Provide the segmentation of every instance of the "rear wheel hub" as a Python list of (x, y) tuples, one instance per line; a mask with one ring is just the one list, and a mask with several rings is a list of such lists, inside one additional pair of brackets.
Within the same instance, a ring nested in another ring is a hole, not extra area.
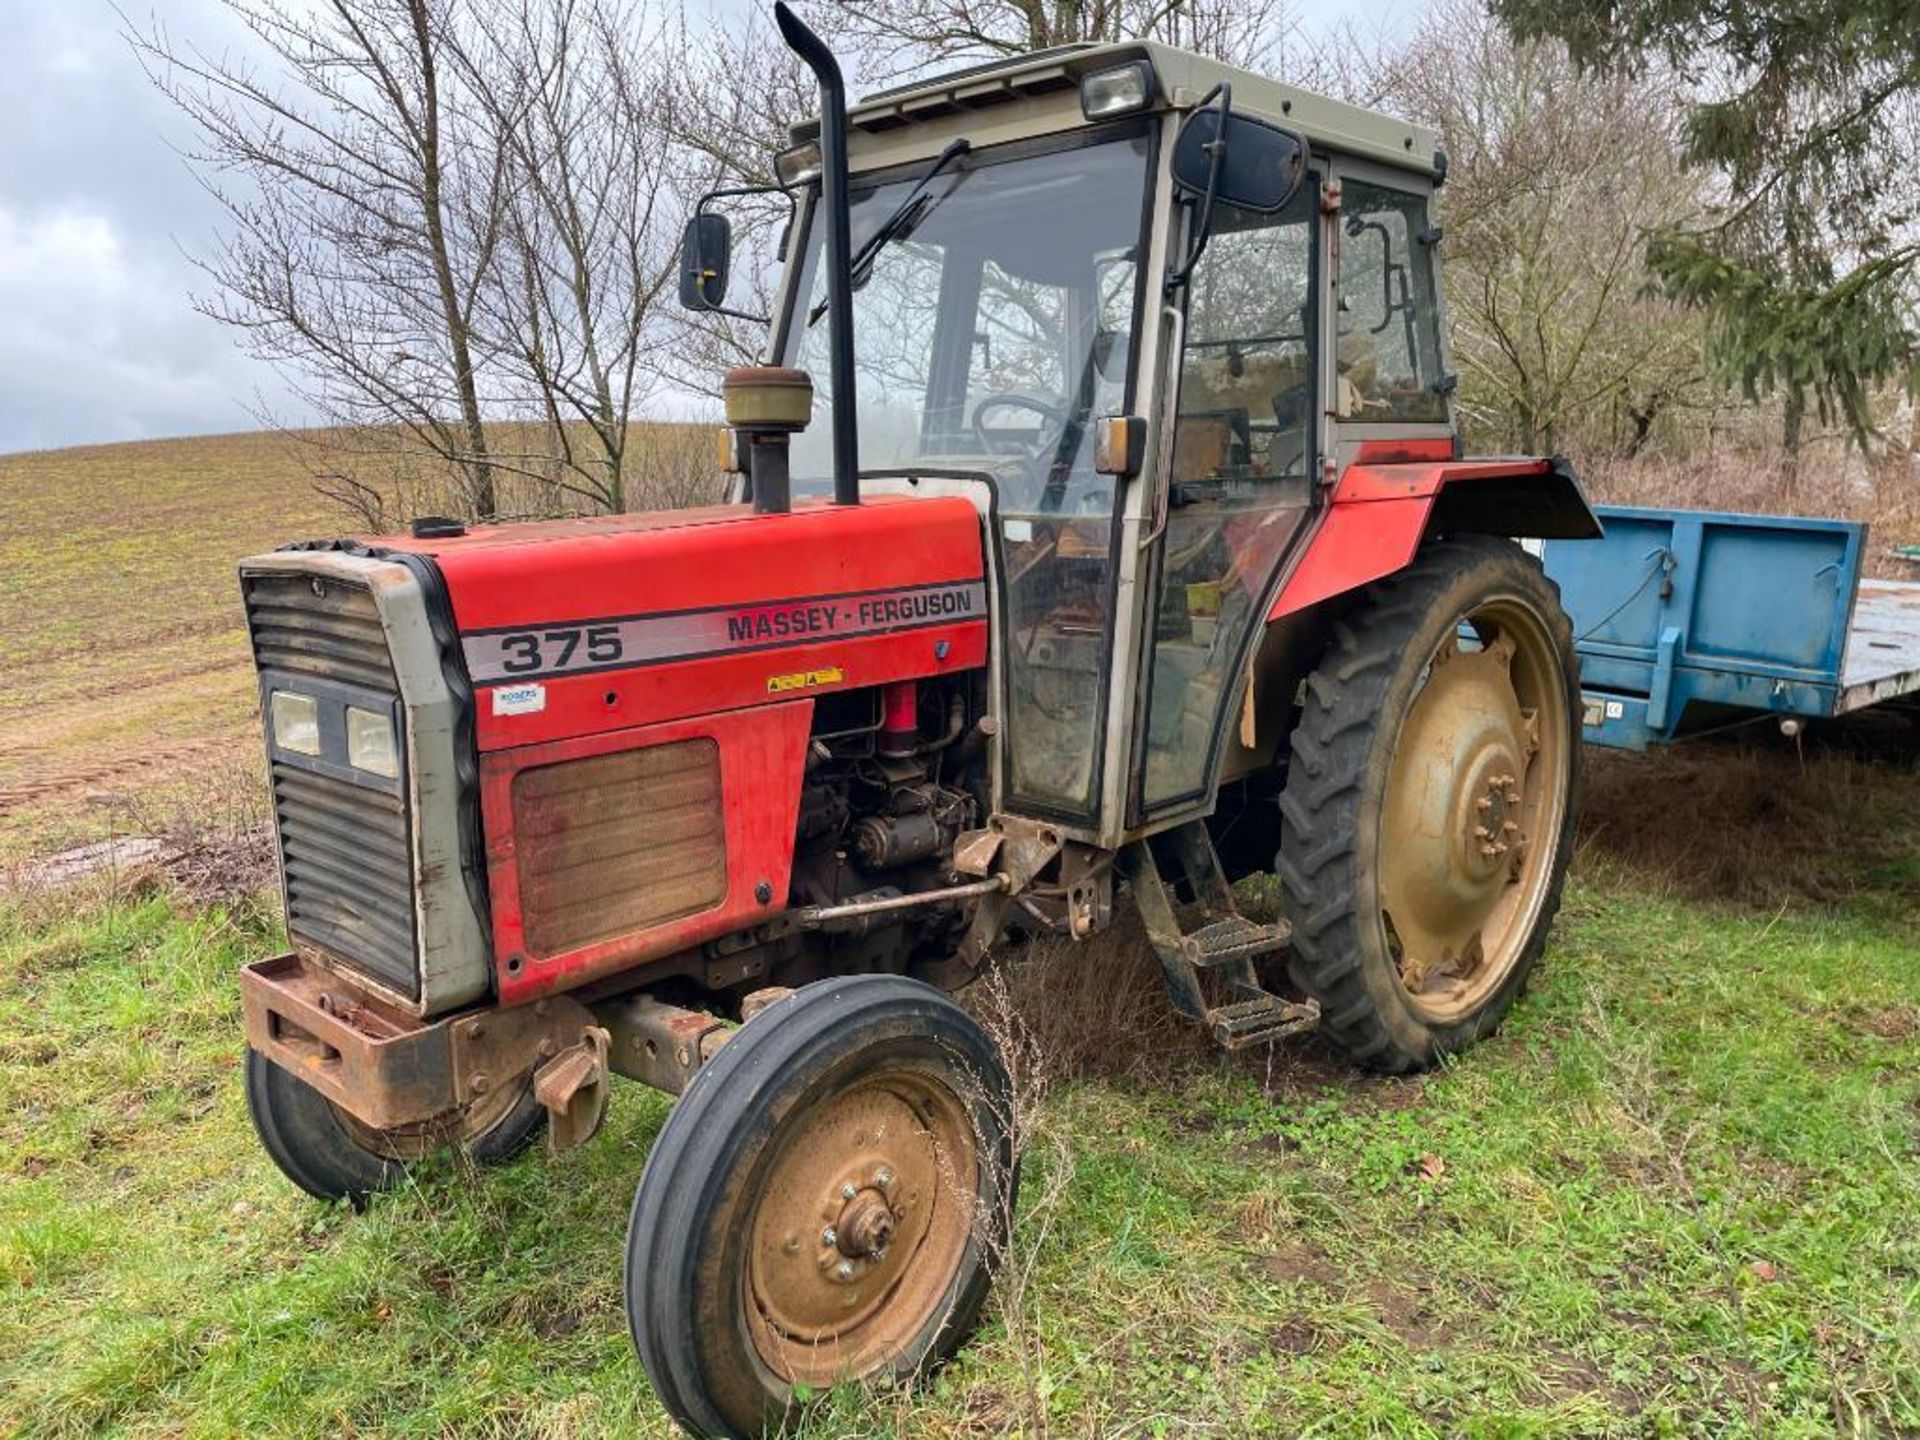
[(1473, 1011), (1502, 983), (1517, 961), (1550, 882), (1552, 858), (1531, 837), (1558, 834), (1567, 757), (1562, 736), (1565, 699), (1551, 637), (1532, 611), (1514, 603), (1492, 602), (1473, 611), (1436, 650), (1397, 737), (1385, 792), (1380, 863), (1382, 915), (1402, 981), (1418, 1009), (1442, 1023)]

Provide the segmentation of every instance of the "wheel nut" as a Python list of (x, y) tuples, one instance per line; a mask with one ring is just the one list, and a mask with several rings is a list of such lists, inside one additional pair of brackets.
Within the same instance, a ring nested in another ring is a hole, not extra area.
[(840, 1280), (850, 1280), (854, 1274), (854, 1264), (850, 1261), (843, 1261), (837, 1266), (836, 1274)]
[(843, 1199), (851, 1200), (856, 1196), (858, 1192), (856, 1187), (850, 1182), (845, 1182), (842, 1186), (840, 1192)]
[(837, 1245), (838, 1237), (837, 1229), (829, 1225), (822, 1231), (821, 1241), (824, 1246), (832, 1247)]
[(894, 1176), (892, 1170), (882, 1167), (876, 1174), (874, 1178), (874, 1186), (884, 1188), (893, 1182)]

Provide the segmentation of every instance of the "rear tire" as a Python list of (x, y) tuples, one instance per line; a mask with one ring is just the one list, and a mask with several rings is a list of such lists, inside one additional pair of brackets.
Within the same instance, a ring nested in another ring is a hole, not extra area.
[(665, 1408), (685, 1429), (702, 1436), (756, 1436), (781, 1427), (806, 1392), (821, 1393), (840, 1380), (905, 1377), (946, 1357), (976, 1329), (1018, 1183), (1008, 1128), (1010, 1086), (998, 1052), (976, 1022), (947, 997), (923, 983), (893, 976), (855, 976), (808, 985), (756, 1014), (697, 1072), (657, 1139), (637, 1191), (627, 1241), (624, 1284), (632, 1343)]
[(449, 1143), (463, 1143), (476, 1163), (501, 1164), (527, 1149), (540, 1134), (547, 1112), (534, 1096), (530, 1081), (515, 1094), (504, 1115), (479, 1117), (487, 1128), (465, 1137), (458, 1126), (390, 1132), (374, 1131), (345, 1115), (316, 1090), (251, 1047), (245, 1057), (245, 1088), (250, 1116), (262, 1146), (284, 1175), (303, 1191), (324, 1201), (346, 1199), (361, 1208), (370, 1195), (397, 1185), (418, 1158)]
[(1557, 911), (1571, 854), (1580, 760), (1578, 669), (1570, 626), (1555, 587), (1532, 557), (1508, 540), (1470, 535), (1430, 544), (1405, 571), (1374, 585), (1336, 626), (1326, 653), (1308, 678), (1281, 803), (1282, 839), (1277, 865), (1292, 933), (1290, 973), (1322, 1005), (1322, 1031), (1368, 1069), (1397, 1073), (1423, 1068), (1493, 1030), (1525, 986)]

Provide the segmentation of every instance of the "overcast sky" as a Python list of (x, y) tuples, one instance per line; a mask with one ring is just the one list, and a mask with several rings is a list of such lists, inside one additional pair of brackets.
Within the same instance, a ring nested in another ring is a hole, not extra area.
[[(240, 355), (224, 329), (194, 313), (188, 294), (198, 278), (181, 248), (205, 251), (217, 214), (172, 146), (185, 140), (183, 127), (145, 80), (119, 36), (120, 21), (106, 0), (5, 0), (7, 38), (0, 53), (0, 338), (0, 452), (85, 442), (251, 428), (250, 402), (285, 400), (272, 372)], [(212, 0), (163, 0), (164, 14), (178, 30), (223, 37), (231, 28)]]
[[(227, 330), (194, 312), (190, 295), (205, 284), (187, 256), (208, 252), (220, 217), (178, 153), (190, 138), (187, 128), (147, 82), (120, 36), (121, 22), (107, 0), (4, 0), (5, 43), (0, 45), (0, 374), (0, 453), (81, 443), (250, 429), (262, 407), (284, 419), (299, 419), (275, 373), (241, 354)], [(216, 0), (155, 0), (172, 33), (215, 46), (246, 44)], [(1396, 28), (1421, 0), (1304, 0), (1311, 28), (1348, 15), (1370, 27)], [(147, 14), (138, 0), (128, 0), (129, 14)], [(717, 0), (726, 10), (751, 0)]]

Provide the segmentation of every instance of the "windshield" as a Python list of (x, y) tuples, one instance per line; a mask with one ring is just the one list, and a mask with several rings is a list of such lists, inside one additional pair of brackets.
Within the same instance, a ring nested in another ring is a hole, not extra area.
[[(1149, 143), (1144, 126), (1065, 148), (1008, 147), (958, 157), (902, 211), (932, 160), (853, 191), (850, 236), (855, 254), (886, 226), (890, 232), (853, 297), (860, 462), (864, 471), (956, 469), (988, 473), (997, 489), (999, 569), (1005, 587), (1007, 723), (1020, 740), (1003, 761), (1007, 801), (1027, 812), (1092, 815), (1099, 778), (1114, 587), (1114, 479), (1094, 472), (1091, 418), (1126, 409), (1146, 200)], [(810, 235), (785, 346), (784, 363), (807, 370), (816, 383), (813, 422), (791, 445), (795, 492), (823, 493), (831, 488), (828, 321), (810, 319), (824, 299), (818, 224)]]
[[(1121, 411), (1125, 405), (1146, 177), (1147, 140), (1141, 135), (997, 161), (991, 154), (964, 155), (931, 179), (877, 252), (853, 302), (861, 469), (958, 468), (988, 470), (996, 479), (1002, 513), (1108, 513), (1112, 482), (1091, 475), (1090, 417)], [(830, 378), (824, 280), (818, 261), (822, 229), (815, 216), (786, 345), (785, 363), (809, 371), (816, 385), (813, 423), (792, 444), (794, 490), (819, 494), (831, 489)], [(912, 195), (931, 160), (884, 184), (854, 188), (851, 206), (851, 245), (856, 254)]]

